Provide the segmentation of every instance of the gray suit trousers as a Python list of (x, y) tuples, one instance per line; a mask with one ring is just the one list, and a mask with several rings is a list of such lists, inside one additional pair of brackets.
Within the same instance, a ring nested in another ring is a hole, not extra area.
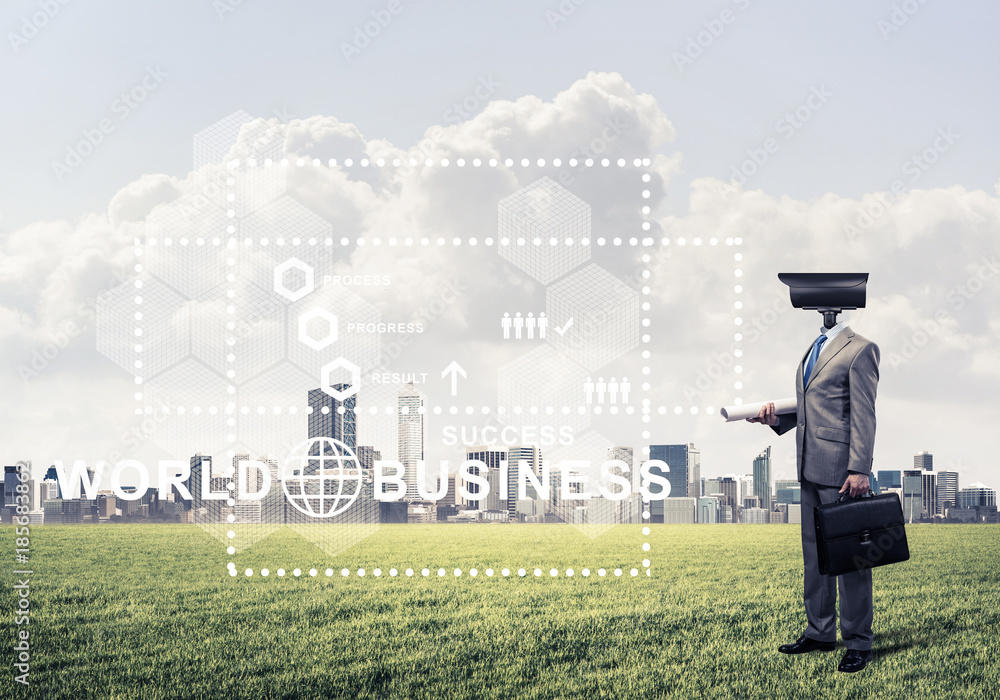
[(836, 642), (836, 611), (837, 589), (839, 583), (841, 633), (844, 644), (848, 649), (871, 650), (873, 638), (872, 571), (868, 569), (835, 577), (819, 573), (813, 509), (819, 505), (837, 501), (839, 487), (819, 485), (803, 479), (801, 483), (801, 527), (804, 564), (804, 600), (808, 624), (804, 634), (811, 639), (824, 642)]

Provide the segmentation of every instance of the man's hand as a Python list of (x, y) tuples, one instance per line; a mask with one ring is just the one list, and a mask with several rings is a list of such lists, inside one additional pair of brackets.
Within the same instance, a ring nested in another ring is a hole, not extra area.
[(762, 406), (757, 417), (753, 418), (746, 418), (747, 422), (756, 423), (761, 423), (768, 426), (775, 426), (779, 424), (779, 419), (775, 412), (775, 407), (773, 402), (768, 402)]
[(847, 491), (852, 498), (856, 498), (868, 492), (870, 486), (868, 476), (864, 474), (850, 474), (839, 492), (840, 493)]

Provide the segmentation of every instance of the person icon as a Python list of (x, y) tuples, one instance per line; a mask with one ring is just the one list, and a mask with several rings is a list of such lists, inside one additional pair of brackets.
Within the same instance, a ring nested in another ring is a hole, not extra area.
[(522, 331), (524, 324), (524, 320), (521, 316), (520, 312), (517, 312), (513, 320), (513, 324), (515, 335), (515, 339), (521, 339), (522, 335)]
[(630, 384), (627, 377), (623, 377), (618, 387), (621, 395), (621, 402), (626, 405), (628, 404), (630, 388), (631, 388)]
[(533, 313), (529, 312), (525, 321), (525, 325), (527, 333), (527, 339), (534, 339), (534, 332), (536, 324), (536, 320), (534, 317)]
[(546, 339), (546, 333), (548, 322), (545, 312), (541, 312), (537, 320), (537, 325), (539, 334), (539, 338), (543, 340)]
[(617, 404), (617, 396), (619, 385), (615, 378), (611, 377), (608, 384), (609, 400), (609, 404)]
[(588, 376), (584, 383), (584, 387), (585, 399), (587, 404), (593, 404), (595, 386), (590, 376)]
[(605, 394), (607, 389), (607, 385), (603, 377), (599, 377), (596, 384), (597, 404), (604, 404)]
[(501, 325), (503, 332), (503, 336), (505, 340), (510, 339), (510, 332), (512, 324), (512, 320), (510, 316), (509, 312), (504, 312), (503, 318), (501, 320)]

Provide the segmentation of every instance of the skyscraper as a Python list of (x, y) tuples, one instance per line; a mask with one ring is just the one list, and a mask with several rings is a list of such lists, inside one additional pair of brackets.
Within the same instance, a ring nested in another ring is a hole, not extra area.
[(404, 469), (403, 479), (406, 486), (406, 495), (404, 499), (419, 499), (417, 488), (417, 462), (424, 459), (424, 425), (423, 398), (419, 391), (415, 389), (413, 383), (409, 382), (404, 389), (398, 393), (398, 458)]
[(761, 508), (770, 511), (771, 507), (771, 497), (772, 493), (771, 486), (771, 447), (769, 446), (754, 459), (753, 466), (753, 472), (754, 478), (753, 482), (754, 494), (759, 500)]
[[(518, 479), (520, 461), (524, 460), (537, 479), (541, 482), (542, 455), (540, 449), (532, 444), (523, 446), (511, 446), (508, 450), (508, 482), (507, 489), (508, 499), (506, 506), (511, 519), (516, 519), (517, 502), (519, 497)], [(535, 500), (539, 501), (536, 508), (544, 514), (544, 502), (540, 499), (534, 487), (530, 483), (525, 486), (525, 494), (528, 500)]]
[(922, 476), (923, 480), (922, 491), (922, 512), (925, 517), (929, 518), (934, 516), (937, 512), (937, 501), (935, 472), (925, 471)]
[[(209, 505), (213, 501), (202, 501), (203, 479), (211, 478), (211, 457), (198, 453), (190, 458), (190, 478), (184, 482), (191, 494), (190, 509), (194, 511), (194, 522), (214, 522), (208, 518)], [(217, 515), (221, 515), (221, 508), (216, 508)]]
[(776, 503), (785, 504), (801, 503), (801, 484), (796, 480), (775, 480), (775, 489)]
[(374, 469), (375, 462), (382, 460), (381, 452), (372, 446), (363, 445), (358, 447), (355, 451), (360, 467), (362, 471), (371, 474)]
[(901, 474), (901, 470), (879, 470), (877, 473), (877, 478), (880, 488), (884, 489), (897, 488), (902, 488)]
[[(499, 475), (500, 461), (507, 461), (507, 451), (488, 446), (468, 447), (466, 454), (466, 460), (478, 460), (486, 466), (486, 473), (476, 466), (470, 466), (468, 472), (475, 475), (485, 477), (490, 485), (491, 494), (494, 493), (494, 484), (499, 485)], [(468, 482), (464, 485), (468, 492), (474, 494), (473, 498), (464, 499), (466, 508), (473, 510), (488, 510), (490, 505), (495, 505), (497, 510), (504, 507), (508, 504), (498, 502), (499, 494), (494, 495), (498, 499), (492, 502), (488, 494), (485, 498), (478, 496), (481, 492), (479, 484)], [(492, 473), (497, 475), (493, 481), (489, 480)]]
[[(356, 403), (356, 393), (341, 401), (329, 395), (320, 388), (308, 391), (308, 400), (311, 411), (308, 417), (308, 438), (326, 437), (335, 439), (345, 444), (354, 452), (357, 446)], [(341, 392), (350, 388), (351, 384), (337, 384), (332, 387)]]
[(642, 522), (641, 516), (642, 510), (641, 495), (638, 488), (639, 479), (638, 468), (634, 462), (634, 451), (632, 447), (616, 446), (608, 449), (608, 460), (622, 460), (629, 468), (628, 477), (633, 486), (632, 492), (622, 500), (615, 502), (615, 523), (635, 523)]
[(959, 476), (957, 472), (951, 471), (942, 471), (937, 473), (937, 510), (938, 514), (944, 515), (947, 509), (957, 507), (958, 490)]
[(996, 491), (979, 482), (975, 482), (958, 492), (958, 507), (965, 508), (986, 507), (996, 507)]
[(923, 470), (904, 470), (902, 479), (903, 507), (904, 521), (911, 523), (920, 519), (923, 511)]
[(733, 476), (728, 476), (720, 479), (720, 491), (724, 497), (723, 506), (729, 508), (730, 518), (729, 522), (738, 522), (739, 507), (738, 480)]
[(913, 470), (933, 471), (933, 455), (927, 451), (923, 451), (914, 455)]
[[(695, 449), (693, 444), (675, 444), (671, 445), (650, 445), (649, 460), (661, 460), (668, 465), (669, 471), (665, 473), (658, 467), (651, 467), (649, 471), (666, 479), (670, 484), (669, 498), (689, 497), (688, 489), (690, 484), (695, 483), (700, 484), (700, 473), (697, 480), (692, 482), (690, 471), (696, 466), (700, 470), (700, 452)], [(664, 508), (662, 499), (650, 501), (651, 522), (658, 523), (663, 523)], [(661, 489), (658, 485), (651, 485), (648, 490), (654, 494), (659, 493)]]
[(687, 477), (688, 481), (687, 488), (687, 496), (700, 497), (699, 493), (701, 481), (700, 460), (700, 450), (690, 443), (687, 446)]

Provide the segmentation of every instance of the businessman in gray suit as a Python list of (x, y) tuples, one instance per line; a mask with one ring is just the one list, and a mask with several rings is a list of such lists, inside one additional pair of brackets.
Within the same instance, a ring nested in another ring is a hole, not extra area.
[(868, 493), (876, 426), (875, 404), (880, 354), (877, 346), (841, 322), (829, 329), (824, 328), (799, 363), (796, 375), (797, 410), (793, 414), (775, 415), (773, 402), (762, 406), (757, 417), (747, 420), (769, 426), (779, 435), (796, 428), (797, 475), (801, 485), (801, 529), (804, 564), (804, 600), (808, 625), (798, 641), (778, 647), (780, 652), (788, 654), (834, 650), (836, 643), (836, 601), (839, 582), (841, 634), (847, 651), (838, 668), (845, 673), (863, 670), (871, 658), (873, 606), (871, 569), (867, 569), (834, 577), (819, 573), (813, 508), (836, 501), (841, 493), (848, 492), (852, 498)]

